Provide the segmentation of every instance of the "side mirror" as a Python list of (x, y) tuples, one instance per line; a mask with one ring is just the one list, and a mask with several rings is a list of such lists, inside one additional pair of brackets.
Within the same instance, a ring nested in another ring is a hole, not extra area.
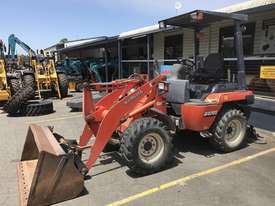
[(159, 82), (158, 85), (158, 93), (161, 94), (168, 92), (169, 88), (169, 85), (165, 82)]

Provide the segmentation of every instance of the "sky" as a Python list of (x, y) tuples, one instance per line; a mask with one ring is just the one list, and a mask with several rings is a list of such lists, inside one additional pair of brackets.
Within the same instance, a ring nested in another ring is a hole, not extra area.
[[(45, 1), (37, 0), (1, 0), (1, 15), (0, 38), (7, 42), (8, 36), (13, 33), (20, 39), (26, 43), (34, 49), (45, 48), (58, 42), (63, 38), (67, 38), (70, 40), (99, 36), (110, 36), (134, 29), (150, 25), (155, 24), (160, 20), (196, 9), (201, 9), (212, 10), (217, 9), (237, 3), (245, 1), (245, 0), (43, 0)], [(182, 2), (182, 8), (176, 12), (175, 5), (176, 1)]]

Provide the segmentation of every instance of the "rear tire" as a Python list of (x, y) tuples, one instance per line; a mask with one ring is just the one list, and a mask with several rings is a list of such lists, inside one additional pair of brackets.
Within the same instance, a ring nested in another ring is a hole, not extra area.
[(172, 139), (167, 130), (164, 124), (158, 120), (153, 118), (142, 118), (133, 122), (126, 130), (121, 140), (121, 144), (120, 151), (123, 159), (132, 172), (143, 175), (150, 174), (159, 171), (164, 167), (168, 165), (166, 164), (171, 161), (172, 157)]
[(229, 109), (231, 110), (226, 110), (219, 115), (218, 119), (213, 128), (213, 135), (214, 136), (210, 137), (210, 142), (214, 148), (218, 149), (220, 151), (225, 152), (229, 152), (237, 150), (241, 148), (245, 142), (246, 138), (247, 124), (247, 122), (245, 114), (241, 111), (237, 109)]
[(61, 95), (61, 98), (67, 97), (68, 93), (68, 80), (65, 74), (61, 73), (58, 74), (59, 87)]
[(22, 110), (22, 113), (26, 116), (37, 116), (49, 114), (54, 112), (53, 107), (53, 102), (49, 100), (43, 100), (41, 101), (36, 101), (28, 102), (24, 107)]

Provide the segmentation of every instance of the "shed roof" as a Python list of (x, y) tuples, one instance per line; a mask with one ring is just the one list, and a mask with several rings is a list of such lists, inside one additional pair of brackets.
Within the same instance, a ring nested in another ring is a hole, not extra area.
[(208, 26), (209, 26), (209, 24), (224, 20), (248, 21), (248, 17), (247, 15), (232, 13), (217, 12), (213, 11), (200, 10), (196, 10), (191, 12), (190, 12), (170, 18), (163, 20), (159, 22), (160, 27), (165, 27), (168, 25), (184, 27), (191, 28), (202, 28)]
[(165, 29), (160, 29), (159, 24), (155, 24), (155, 25), (148, 26), (132, 30), (126, 32), (122, 32), (119, 36), (119, 39), (123, 39), (135, 37), (142, 36), (150, 34), (159, 32), (164, 30)]
[(275, 0), (251, 0), (236, 4), (223, 8), (217, 10), (215, 10), (219, 12), (234, 13), (238, 12), (247, 13), (252, 13), (261, 11), (265, 11), (275, 9)]
[(58, 50), (58, 52), (66, 52), (71, 51), (77, 49), (82, 49), (93, 46), (94, 47), (99, 46), (103, 46), (105, 44), (111, 43), (115, 41), (117, 41), (118, 37), (119, 36), (114, 36), (112, 37), (103, 37), (96, 39), (93, 41), (87, 42), (79, 45), (68, 47)]

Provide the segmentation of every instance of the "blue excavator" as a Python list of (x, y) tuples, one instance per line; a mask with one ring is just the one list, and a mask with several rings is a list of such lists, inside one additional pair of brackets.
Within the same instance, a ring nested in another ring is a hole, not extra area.
[(97, 68), (93, 68), (94, 65), (92, 64), (90, 59), (84, 59), (86, 60), (74, 58), (67, 58), (57, 63), (57, 69), (60, 70), (64, 71), (64, 72), (67, 76), (69, 83), (69, 89), (72, 90), (78, 91), (82, 91), (84, 82), (89, 82), (93, 83), (98, 82), (102, 82), (102, 78), (97, 70)]
[(27, 44), (22, 41), (17, 37), (13, 34), (11, 34), (8, 39), (8, 57), (12, 59), (13, 60), (15, 59), (16, 55), (16, 45), (19, 45), (22, 49), (26, 51), (30, 57), (35, 56), (36, 56), (36, 54), (34, 50), (30, 48)]
[[(10, 73), (14, 74), (19, 75), (22, 80), (23, 84), (27, 84), (31, 86), (32, 87), (34, 87), (35, 82), (34, 77), (34, 70), (31, 65), (32, 65), (32, 58), (37, 56), (34, 50), (29, 46), (13, 34), (11, 34), (8, 38), (8, 54), (6, 59), (7, 65), (7, 71)], [(19, 46), (28, 54), (25, 56), (20, 56), (16, 55), (16, 47)], [(27, 55), (27, 60), (26, 58)]]

